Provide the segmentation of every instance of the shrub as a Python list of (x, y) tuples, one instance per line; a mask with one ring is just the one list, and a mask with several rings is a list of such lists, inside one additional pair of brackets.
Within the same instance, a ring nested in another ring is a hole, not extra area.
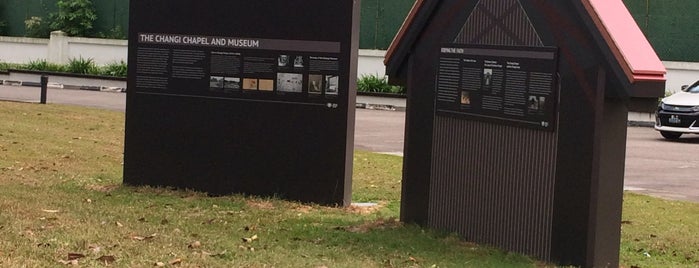
[(393, 84), (390, 88), (390, 93), (397, 94), (406, 94), (405, 88), (401, 86), (393, 86)]
[(49, 38), (51, 29), (48, 27), (49, 23), (44, 22), (42, 18), (34, 16), (24, 21), (25, 25), (25, 36), (29, 37), (38, 38)]
[(102, 75), (112, 76), (119, 77), (126, 77), (127, 75), (127, 69), (128, 71), (127, 64), (123, 61), (118, 62), (120, 63), (112, 63), (107, 65), (102, 68), (101, 69), (99, 73)]
[(98, 69), (94, 62), (92, 58), (85, 59), (81, 57), (79, 58), (74, 58), (70, 59), (68, 64), (66, 67), (66, 71), (71, 73), (82, 74), (92, 74), (97, 73)]
[(55, 72), (64, 72), (80, 74), (86, 74), (119, 77), (126, 77), (128, 68), (126, 63), (123, 61), (111, 63), (102, 67), (96, 66), (93, 59), (75, 58), (70, 60), (69, 64), (63, 65), (50, 63), (44, 59), (33, 60), (26, 64), (18, 64), (14, 63), (0, 62), (0, 71), (5, 71), (9, 69)]
[(118, 39), (125, 40), (127, 39), (127, 35), (121, 26), (118, 25), (116, 26), (105, 33), (106, 32), (100, 32), (97, 36), (97, 37), (107, 39)]
[(91, 0), (58, 0), (57, 2), (58, 12), (49, 15), (49, 19), (52, 29), (60, 30), (66, 33), (70, 36), (80, 36), (87, 37), (92, 36), (93, 30), (93, 25), (97, 18), (96, 12), (93, 4)]
[(404, 94), (405, 92), (404, 88), (399, 86), (395, 86), (389, 85), (387, 79), (384, 77), (380, 77), (377, 75), (363, 75), (358, 79), (357, 84), (357, 90), (360, 92), (370, 92), (383, 93)]
[(33, 60), (28, 63), (28, 64), (21, 66), (20, 65), (20, 69), (32, 70), (37, 71), (64, 72), (65, 70), (64, 66), (47, 62), (47, 60), (43, 59), (39, 59), (41, 60)]
[(12, 63), (0, 62), (0, 71), (6, 71), (10, 69), (21, 69), (22, 67), (22, 65), (20, 64)]

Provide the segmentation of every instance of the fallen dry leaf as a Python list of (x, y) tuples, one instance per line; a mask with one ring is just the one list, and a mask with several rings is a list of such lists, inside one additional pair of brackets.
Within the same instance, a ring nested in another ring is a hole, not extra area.
[(144, 236), (132, 236), (131, 239), (139, 241), (149, 240), (154, 238), (158, 235), (156, 234), (151, 234), (151, 235), (143, 237)]
[(157, 267), (162, 267), (166, 265), (162, 262), (157, 262), (153, 265)]
[(59, 210), (54, 210), (42, 209), (43, 212), (50, 213), (58, 213), (61, 211)]
[(252, 249), (251, 247), (247, 247), (247, 246), (240, 245), (239, 248), (240, 249), (244, 250), (248, 250)]
[(67, 261), (63, 260), (59, 260), (58, 262), (65, 265), (70, 265), (77, 266), (79, 264), (78, 261), (79, 260), (71, 260)]
[(118, 227), (123, 227), (123, 224), (117, 221), (116, 220), (115, 225)]
[(178, 265), (182, 263), (182, 260), (180, 258), (176, 258), (176, 259), (170, 261), (169, 264), (172, 265)]
[(96, 245), (88, 245), (88, 249), (89, 249), (94, 253), (98, 253), (100, 252), (102, 248), (100, 246)]
[(68, 256), (67, 260), (76, 260), (82, 258), (86, 257), (85, 256), (84, 254), (76, 253), (69, 253)]
[(110, 264), (116, 261), (115, 257), (110, 255), (105, 255), (95, 260), (102, 262), (106, 265)]
[(193, 248), (197, 248), (201, 247), (201, 242), (199, 241), (195, 241), (191, 243), (188, 246), (188, 248), (193, 249)]
[[(211, 257), (221, 257), (226, 255), (227, 254), (227, 250), (225, 250), (219, 253), (213, 253), (215, 254), (209, 253), (207, 251), (207, 254), (205, 254)], [(204, 253), (202, 250), (202, 254)]]
[(248, 243), (252, 242), (253, 241), (258, 239), (258, 236), (256, 235), (251, 236), (253, 237), (247, 238), (242, 238), (242, 241)]

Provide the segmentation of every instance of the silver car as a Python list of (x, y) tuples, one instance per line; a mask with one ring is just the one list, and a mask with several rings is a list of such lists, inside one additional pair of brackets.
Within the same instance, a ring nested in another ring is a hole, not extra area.
[(656, 122), (655, 129), (659, 131), (664, 138), (669, 139), (678, 139), (684, 134), (699, 134), (699, 80), (690, 86), (683, 86), (681, 91), (663, 99), (660, 103), (656, 113)]

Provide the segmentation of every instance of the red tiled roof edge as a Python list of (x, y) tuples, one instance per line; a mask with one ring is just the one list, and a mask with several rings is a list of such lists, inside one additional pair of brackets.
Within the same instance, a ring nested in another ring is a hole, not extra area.
[(621, 0), (582, 0), (584, 6), (590, 16), (602, 35), (629, 80), (632, 84), (638, 81), (666, 81), (665, 75), (667, 71), (654, 50), (633, 18), (624, 4)]

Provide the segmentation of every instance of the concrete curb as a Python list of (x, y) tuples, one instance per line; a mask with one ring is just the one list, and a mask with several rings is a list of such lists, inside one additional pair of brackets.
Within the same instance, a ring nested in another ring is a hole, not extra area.
[(394, 111), (405, 111), (405, 107), (396, 106), (392, 105), (384, 104), (361, 103), (356, 103), (356, 108), (361, 109), (377, 110)]
[(656, 125), (655, 124), (654, 122), (642, 121), (637, 121), (629, 120), (628, 122), (628, 126), (633, 127), (647, 127), (652, 128)]
[[(96, 91), (104, 92), (125, 93), (127, 89), (119, 87), (93, 86), (88, 86), (68, 85), (57, 83), (50, 82), (47, 86), (48, 88), (55, 89), (81, 90)], [(9, 80), (0, 80), (0, 85), (12, 86), (16, 86), (37, 87), (41, 87), (41, 84), (38, 82), (25, 81)]]

